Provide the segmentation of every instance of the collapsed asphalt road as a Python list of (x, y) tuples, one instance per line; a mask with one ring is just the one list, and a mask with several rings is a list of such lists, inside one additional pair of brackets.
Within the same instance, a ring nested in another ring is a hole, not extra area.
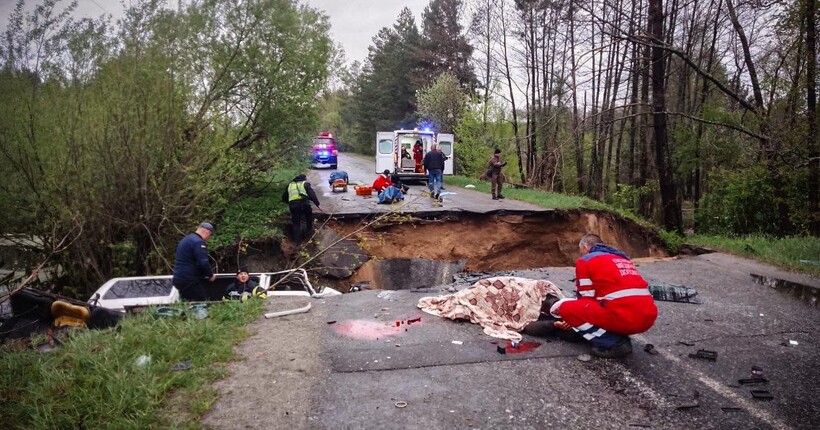
[[(485, 336), (479, 326), (445, 320), (420, 312), (414, 305), (427, 294), (409, 291), (363, 291), (314, 302), (310, 313), (257, 322), (250, 328), (257, 333), (236, 349), (246, 359), (229, 364), (230, 376), (218, 384), (219, 397), (203, 424), (217, 428), (344, 428), (357, 429), (406, 428), (410, 429), (491, 428), (539, 429), (548, 428), (815, 428), (820, 421), (820, 410), (815, 407), (820, 379), (818, 352), (820, 323), (817, 306), (754, 282), (750, 273), (779, 277), (820, 288), (818, 279), (786, 273), (751, 261), (717, 253), (645, 264), (638, 268), (650, 283), (681, 284), (696, 288), (703, 304), (658, 302), (660, 317), (650, 332), (634, 337), (634, 354), (625, 360), (579, 362), (578, 355), (587, 351), (587, 346), (525, 336), (525, 341), (541, 342), (533, 351), (501, 355), (496, 350), (498, 340)], [(547, 268), (517, 274), (551, 280), (568, 293), (572, 293), (572, 268)], [(759, 369), (767, 384), (744, 385), (738, 381), (751, 378), (752, 367)], [(271, 308), (300, 306), (299, 299), (284, 298), (269, 302)], [(716, 361), (690, 358), (699, 348), (717, 352)], [(756, 400), (750, 391), (767, 391), (771, 399)], [(659, 354), (643, 352), (649, 342)]]
[(425, 214), (435, 214), (443, 212), (454, 212), (487, 213), (500, 211), (521, 212), (544, 212), (549, 210), (527, 203), (509, 199), (492, 201), (490, 194), (454, 187), (447, 187), (447, 176), (444, 177), (444, 184), (447, 189), (442, 192), (444, 203), (438, 204), (421, 193), (427, 189), (425, 185), (410, 184), (410, 191), (405, 197), (405, 202), (389, 205), (378, 205), (376, 192), (367, 197), (356, 195), (352, 184), (371, 185), (376, 177), (374, 159), (367, 160), (364, 156), (338, 153), (338, 170), (348, 172), (351, 185), (346, 193), (331, 191), (328, 181), (332, 169), (312, 170), (308, 173), (308, 178), (315, 190), (325, 213), (337, 216), (358, 216), (362, 214), (393, 211), (406, 213)]

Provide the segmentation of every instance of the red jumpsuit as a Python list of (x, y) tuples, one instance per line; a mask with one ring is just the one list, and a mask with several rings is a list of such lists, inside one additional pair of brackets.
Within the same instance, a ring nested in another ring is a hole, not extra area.
[(603, 245), (596, 245), (585, 255), (576, 261), (576, 286), (579, 298), (561, 300), (552, 307), (551, 312), (555, 317), (560, 317), (588, 340), (596, 343), (597, 338), (608, 332), (622, 336), (641, 333), (651, 328), (657, 317), (658, 312), (652, 296), (648, 289), (648, 284), (639, 274), (631, 260), (618, 251)]
[(390, 179), (384, 175), (380, 174), (373, 183), (372, 188), (379, 192), (383, 191), (386, 188), (393, 185)]

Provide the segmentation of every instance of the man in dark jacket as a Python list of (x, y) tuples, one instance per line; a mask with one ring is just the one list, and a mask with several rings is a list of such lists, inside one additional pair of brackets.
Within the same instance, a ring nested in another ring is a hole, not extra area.
[(235, 280), (230, 284), (228, 286), (225, 291), (225, 297), (233, 299), (234, 298), (243, 298), (243, 295), (248, 296), (254, 296), (259, 292), (255, 290), (258, 284), (253, 280), (251, 280), (247, 268), (243, 267), (238, 270)]
[(195, 232), (188, 234), (178, 243), (173, 271), (173, 284), (178, 290), (182, 299), (190, 301), (207, 301), (207, 297), (203, 283), (206, 279), (212, 283), (216, 278), (210, 266), (207, 249), (206, 242), (212, 235), (214, 228), (211, 223), (203, 222), (198, 227)]
[(501, 156), (501, 149), (496, 148), (493, 155), (489, 161), (489, 173), (488, 177), (491, 182), (491, 191), (493, 200), (503, 199), (505, 198), (501, 193), (504, 177), (504, 176), (501, 170), (507, 163), (506, 161), (502, 161)]
[(446, 157), (440, 150), (437, 144), (433, 144), (430, 151), (424, 156), (423, 165), (428, 174), (428, 189), (430, 190), (431, 196), (435, 199), (439, 199), (440, 195), (440, 190), (442, 186), (442, 178)]
[[(313, 215), (310, 202), (313, 202), (318, 210), (322, 211), (320, 207), (320, 203), (310, 183), (306, 181), (306, 177), (303, 173), (295, 177), (288, 185), (283, 193), (282, 198), (283, 202), (288, 204), (292, 219), (293, 239), (298, 246), (302, 241), (303, 237), (309, 237), (313, 235)], [(306, 226), (305, 231), (303, 236), (302, 226), (302, 220), (303, 218)]]

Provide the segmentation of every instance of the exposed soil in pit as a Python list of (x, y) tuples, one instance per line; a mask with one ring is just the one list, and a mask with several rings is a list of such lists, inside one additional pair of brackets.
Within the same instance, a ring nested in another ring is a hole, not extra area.
[[(657, 235), (632, 221), (608, 212), (600, 211), (556, 210), (551, 212), (520, 215), (491, 215), (459, 214), (437, 219), (392, 221), (375, 224), (352, 237), (364, 251), (377, 260), (402, 259), (417, 259), (440, 260), (453, 263), (463, 261), (465, 271), (496, 271), (558, 266), (571, 266), (579, 256), (578, 241), (583, 234), (590, 233), (598, 234), (606, 243), (619, 248), (634, 258), (647, 257), (666, 257), (667, 253)], [(327, 224), (343, 236), (360, 228), (363, 220), (335, 220)], [(355, 283), (384, 275), (372, 273), (375, 263), (363, 266), (350, 280)]]

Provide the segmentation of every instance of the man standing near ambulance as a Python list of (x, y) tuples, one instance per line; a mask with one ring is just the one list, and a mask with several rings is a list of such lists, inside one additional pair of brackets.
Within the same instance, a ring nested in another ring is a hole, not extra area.
[(561, 299), (551, 306), (550, 313), (554, 316), (563, 320), (554, 323), (556, 327), (565, 330), (573, 330), (592, 344), (591, 354), (603, 358), (617, 358), (625, 356), (633, 352), (629, 335), (643, 333), (652, 327), (658, 315), (658, 311), (648, 287), (648, 283), (643, 279), (628, 256), (618, 249), (604, 245), (600, 237), (593, 234), (587, 234), (580, 239), (579, 247), (583, 256), (576, 261), (576, 286), (578, 294), (578, 299)]

